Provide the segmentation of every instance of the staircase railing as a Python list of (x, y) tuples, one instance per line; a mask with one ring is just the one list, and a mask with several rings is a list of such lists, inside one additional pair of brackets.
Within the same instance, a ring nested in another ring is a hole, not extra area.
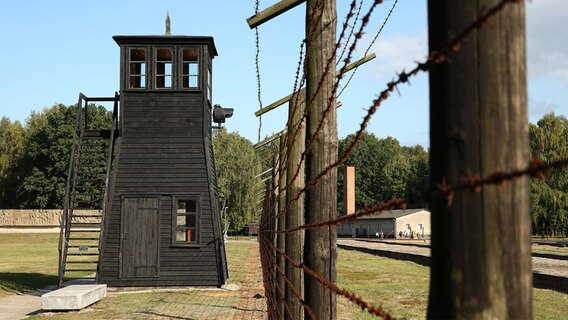
[[(115, 149), (114, 141), (119, 128), (119, 95), (117, 91), (114, 97), (90, 98), (80, 92), (77, 107), (77, 114), (73, 133), (71, 153), (68, 172), (62, 217), (60, 222), (59, 257), (58, 273), (59, 279), (59, 288), (63, 285), (68, 248), (66, 244), (70, 235), (71, 222), (73, 211), (74, 196), (79, 162), (79, 154), (81, 151), (81, 141), (84, 130), (89, 129), (88, 106), (89, 102), (114, 102), (112, 117), (112, 126), (110, 132), (110, 143), (106, 169), (105, 184), (105, 189), (102, 206), (102, 221), (104, 222), (105, 213), (107, 209), (107, 202), (109, 198), (109, 190), (111, 175), (112, 165)], [(103, 231), (103, 223), (101, 223), (100, 229), (101, 235)], [(99, 250), (99, 258), (102, 252)], [(99, 241), (99, 248), (101, 248), (101, 244)], [(84, 127), (81, 126), (84, 121)]]
[(73, 199), (72, 198), (74, 185), (74, 181), (76, 176), (79, 144), (81, 137), (81, 127), (82, 119), (83, 101), (85, 101), (85, 107), (87, 98), (84, 94), (80, 93), (77, 104), (77, 112), (74, 130), (73, 131), (72, 146), (66, 185), (66, 191), (64, 200), (64, 204), (60, 226), (60, 236), (58, 249), (59, 253), (59, 263), (58, 267), (59, 287), (63, 285), (64, 264), (67, 252), (67, 246), (64, 245), (66, 240), (69, 236), (69, 227), (72, 204)]
[[(115, 153), (115, 135), (119, 129), (119, 104), (120, 96), (118, 92), (115, 92), (112, 119), (112, 125), (110, 135), (110, 147), (107, 163), (105, 182), (105, 186), (102, 211), (103, 216), (100, 228), (99, 251), (99, 262), (104, 252), (104, 236), (107, 212), (112, 207), (112, 198), (111, 185), (110, 181), (112, 177), (112, 166)], [(98, 279), (100, 272), (100, 262), (97, 266), (96, 282), (98, 283)]]

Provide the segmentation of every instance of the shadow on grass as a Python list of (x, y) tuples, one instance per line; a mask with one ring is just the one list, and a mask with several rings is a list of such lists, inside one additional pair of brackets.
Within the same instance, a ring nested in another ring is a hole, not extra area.
[(38, 273), (26, 273), (4, 272), (0, 272), (0, 290), (2, 290), (13, 293), (18, 293), (30, 290), (33, 290), (45, 287), (51, 285), (56, 285), (58, 281), (58, 277), (55, 275), (49, 275)]

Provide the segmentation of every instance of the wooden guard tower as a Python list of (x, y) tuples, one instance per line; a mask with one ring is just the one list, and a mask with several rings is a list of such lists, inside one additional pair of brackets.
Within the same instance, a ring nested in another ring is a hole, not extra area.
[[(71, 266), (69, 254), (73, 248), (84, 249), (79, 254), (84, 260), (87, 251), (96, 256), (97, 282), (115, 286), (222, 286), (228, 276), (222, 232), (211, 137), (213, 111), (212, 102), (212, 60), (217, 54), (213, 38), (207, 37), (166, 35), (162, 36), (113, 36), (120, 49), (120, 93), (115, 96), (114, 124), (111, 130), (95, 130), (87, 125), (87, 102), (96, 100), (92, 98), (78, 107), (78, 129), (70, 171), (60, 246), (60, 285)], [(80, 194), (77, 187), (82, 172), (86, 171), (81, 160), (86, 136), (104, 136), (110, 146), (106, 152), (105, 193), (102, 202), (102, 213), (100, 229), (87, 229), (86, 233), (100, 230), (100, 239), (97, 252), (73, 243), (75, 231), (81, 229), (77, 221)]]

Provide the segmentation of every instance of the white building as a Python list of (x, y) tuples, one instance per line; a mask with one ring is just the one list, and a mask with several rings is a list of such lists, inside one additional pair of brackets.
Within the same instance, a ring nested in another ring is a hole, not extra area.
[(398, 210), (386, 211), (381, 214), (361, 217), (352, 222), (339, 225), (337, 231), (339, 237), (375, 237), (382, 232), (385, 238), (430, 238), (431, 232), (431, 228), (430, 211), (423, 209), (402, 209)]

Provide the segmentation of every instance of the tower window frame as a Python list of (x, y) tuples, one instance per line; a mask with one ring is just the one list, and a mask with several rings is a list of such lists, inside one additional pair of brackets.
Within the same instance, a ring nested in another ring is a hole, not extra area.
[(154, 60), (153, 58), (154, 66), (153, 64), (154, 89), (161, 90), (173, 90), (175, 87), (174, 78), (175, 80), (175, 63), (174, 65), (175, 57), (175, 52), (174, 48), (170, 47), (154, 47)]
[(201, 87), (201, 67), (202, 63), (201, 52), (201, 48), (198, 46), (183, 46), (179, 48), (180, 59), (179, 66), (180, 73), (179, 74), (179, 86), (181, 90), (199, 90)]
[(148, 88), (148, 55), (148, 51), (146, 47), (129, 47), (127, 53), (128, 68), (127, 85), (128, 89), (135, 90), (144, 90)]
[(172, 229), (171, 246), (188, 247), (196, 247), (200, 245), (201, 225), (201, 200), (199, 196), (191, 195), (182, 195), (172, 197)]

